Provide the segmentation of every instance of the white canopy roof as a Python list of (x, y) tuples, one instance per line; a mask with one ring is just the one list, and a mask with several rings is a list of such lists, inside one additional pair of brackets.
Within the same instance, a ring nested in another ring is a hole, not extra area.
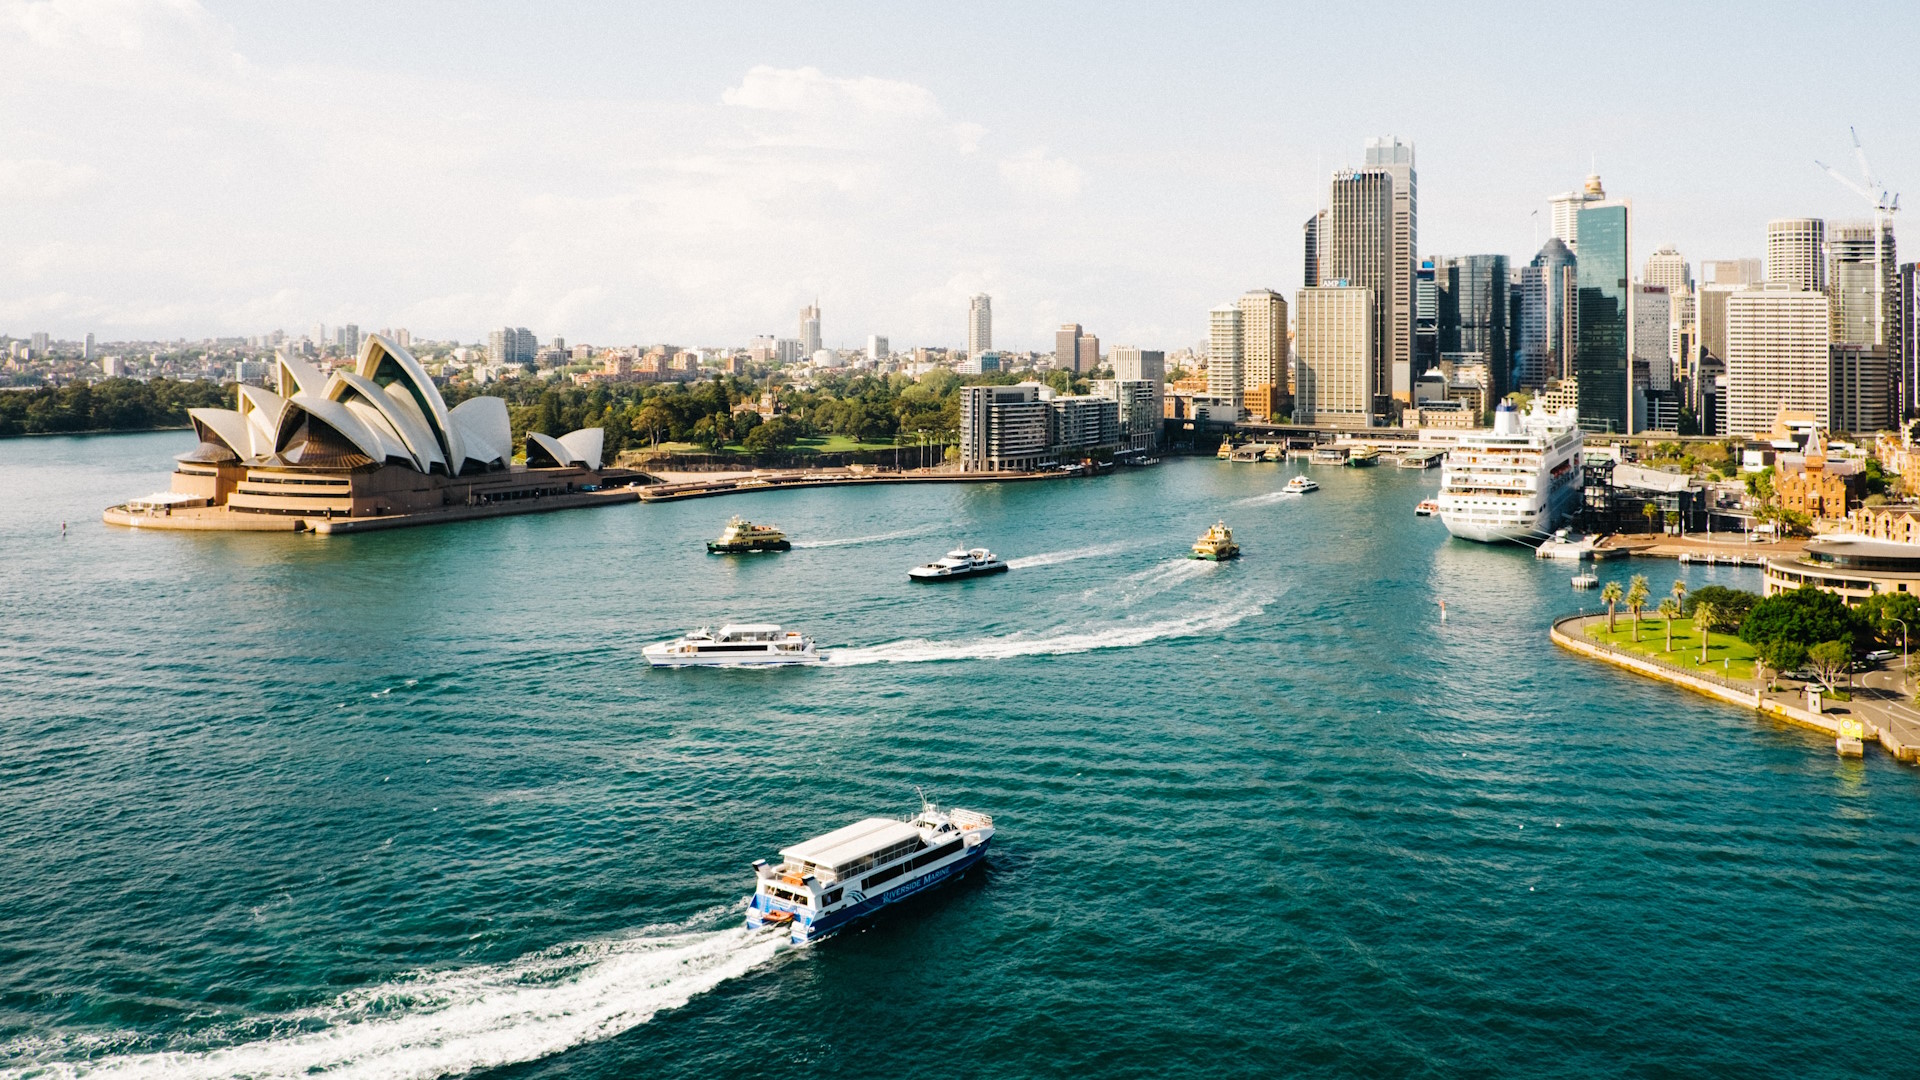
[(782, 851), (783, 858), (796, 862), (803, 861), (826, 867), (836, 867), (898, 843), (919, 838), (918, 829), (908, 823), (886, 818), (870, 818), (833, 831)]

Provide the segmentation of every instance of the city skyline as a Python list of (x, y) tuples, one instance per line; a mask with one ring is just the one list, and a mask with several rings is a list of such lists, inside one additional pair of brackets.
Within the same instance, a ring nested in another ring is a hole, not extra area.
[[(1848, 125), (1858, 125), (1878, 172), (1896, 189), (1912, 178), (1920, 147), (1900, 122), (1916, 95), (1897, 82), (1879, 97), (1846, 92), (1836, 52), (1795, 53), (1785, 113), (1745, 109), (1742, 76), (1788, 49), (1785, 13), (1739, 22), (1663, 12), (1667, 43), (1568, 40), (1491, 12), (1445, 20), (1417, 13), (1379, 34), (1449, 48), (1458, 83), (1440, 86), (1408, 66), (1328, 106), (1310, 90), (1336, 60), (1301, 50), (1281, 75), (1237, 63), (1260, 40), (1335, 39), (1360, 17), (1305, 10), (1246, 12), (1254, 32), (1214, 65), (1173, 16), (1088, 25), (1089, 66), (1122, 55), (1146, 67), (1068, 109), (1069, 72), (1022, 74), (1019, 93), (992, 76), (1016, 71), (1033, 46), (1000, 41), (1058, 28), (1069, 16), (1000, 8), (987, 68), (958, 74), (915, 38), (928, 19), (888, 15), (802, 26), (713, 13), (554, 9), (525, 34), (527, 15), (476, 7), (443, 26), (421, 13), (70, 2), (0, 8), (0, 43), (10, 52), (0, 185), (24, 212), (0, 277), (0, 332), (106, 339), (254, 334), (319, 322), (406, 325), (425, 337), (467, 337), (502, 324), (540, 326), (582, 341), (740, 340), (779, 328), (815, 296), (830, 312), (825, 345), (856, 349), (873, 333), (901, 342), (961, 345), (969, 297), (993, 294), (999, 345), (1040, 351), (1063, 321), (1101, 327), (1105, 339), (1174, 347), (1203, 339), (1208, 308), (1253, 286), (1291, 295), (1300, 286), (1300, 223), (1322, 204), (1334, 169), (1362, 166), (1366, 139), (1397, 134), (1420, 148), (1419, 256), (1499, 253), (1524, 266), (1548, 234), (1549, 200), (1598, 168), (1609, 188), (1635, 200), (1635, 250), (1673, 245), (1693, 261), (1764, 257), (1770, 219), (1857, 220), (1864, 207), (1812, 161), (1849, 161)], [(1533, 75), (1603, 58), (1644, 75), (1708, 23), (1720, 46), (1685, 52), (1694, 81), (1683, 98), (1636, 79), (1575, 123), (1564, 100), (1517, 93)], [(1897, 34), (1915, 15), (1839, 13), (1829, 33)], [(648, 73), (602, 73), (605, 49), (647, 39)], [(1234, 80), (1281, 105), (1265, 120), (1222, 108)], [(941, 51), (988, 33), (967, 20), (932, 17)], [(1497, 134), (1473, 94), (1506, 87)], [(1482, 19), (1511, 28), (1499, 51), (1473, 39)], [(415, 51), (430, 29), (446, 50)]]

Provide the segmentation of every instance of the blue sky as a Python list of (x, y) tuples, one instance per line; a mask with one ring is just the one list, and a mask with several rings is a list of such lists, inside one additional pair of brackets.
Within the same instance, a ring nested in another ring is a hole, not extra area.
[(1639, 252), (1672, 242), (1692, 260), (1762, 254), (1765, 220), (1782, 215), (1859, 216), (1858, 199), (1812, 166), (1817, 157), (1855, 172), (1846, 127), (1857, 124), (1883, 181), (1920, 190), (1913, 57), (1920, 15), (1900, 5), (1626, 5), (1550, 13), (1540, 5), (932, 5), (312, 4), (170, 0), (0, 1), (0, 191), (15, 218), (0, 246), (0, 332), (117, 337), (254, 333), (349, 321), (471, 340), (503, 322), (593, 343), (735, 344), (758, 332), (793, 334), (797, 307), (819, 295), (829, 343), (853, 345), (882, 332), (898, 346), (962, 342), (967, 294), (993, 293), (999, 346), (1048, 348), (1057, 323), (1078, 320), (1109, 343), (1178, 347), (1202, 336), (1207, 308), (1251, 287), (1298, 288), (1301, 221), (1317, 206), (1329, 170), (1357, 162), (1366, 136), (1397, 133), (1418, 146), (1422, 253), (1531, 255), (1546, 199), (1598, 166), (1610, 193), (1635, 200)]

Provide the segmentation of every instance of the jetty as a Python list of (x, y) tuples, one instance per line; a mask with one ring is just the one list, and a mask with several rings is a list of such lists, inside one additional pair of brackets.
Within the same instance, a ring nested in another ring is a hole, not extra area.
[(638, 494), (642, 502), (653, 503), (787, 489), (892, 484), (952, 484), (1064, 480), (1093, 474), (1080, 466), (1023, 472), (968, 472), (944, 470), (884, 470), (855, 465), (839, 468), (796, 470), (761, 470), (643, 487)]

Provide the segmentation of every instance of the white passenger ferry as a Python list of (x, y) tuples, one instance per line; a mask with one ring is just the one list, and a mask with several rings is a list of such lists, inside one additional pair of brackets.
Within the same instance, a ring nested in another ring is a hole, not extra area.
[(785, 927), (796, 944), (820, 938), (884, 907), (959, 876), (982, 859), (995, 832), (991, 816), (958, 808), (946, 812), (925, 801), (914, 819), (868, 818), (783, 850), (778, 866), (759, 859), (753, 864), (757, 877), (756, 889), (747, 901), (746, 924), (749, 928)]
[(1496, 409), (1493, 429), (1462, 434), (1444, 460), (1437, 510), (1451, 535), (1483, 542), (1546, 537), (1579, 499), (1582, 480), (1581, 460), (1583, 437), (1572, 410), (1549, 415), (1537, 406), (1524, 417), (1504, 401)]
[(642, 656), (654, 667), (724, 666), (773, 666), (817, 664), (826, 658), (817, 651), (812, 638), (769, 624), (729, 624), (715, 632), (703, 626), (673, 641), (643, 646)]
[(986, 548), (954, 549), (940, 560), (911, 568), (908, 572), (910, 578), (919, 581), (942, 581), (1007, 572), (1009, 564)]

